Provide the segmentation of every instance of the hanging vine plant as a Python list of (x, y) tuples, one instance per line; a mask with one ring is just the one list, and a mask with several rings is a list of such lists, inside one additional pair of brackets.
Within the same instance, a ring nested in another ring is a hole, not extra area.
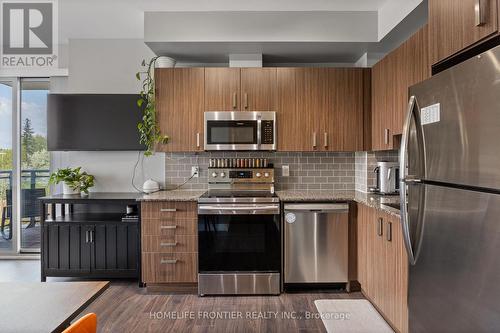
[(138, 123), (137, 127), (140, 135), (140, 143), (146, 146), (145, 156), (151, 156), (154, 152), (156, 144), (167, 144), (169, 140), (168, 135), (162, 135), (157, 122), (155, 98), (155, 83), (153, 75), (156, 61), (159, 57), (153, 57), (147, 64), (144, 59), (141, 64), (144, 70), (136, 73), (137, 80), (142, 81), (142, 88), (139, 99), (137, 101), (137, 106), (141, 109), (143, 114), (142, 121)]

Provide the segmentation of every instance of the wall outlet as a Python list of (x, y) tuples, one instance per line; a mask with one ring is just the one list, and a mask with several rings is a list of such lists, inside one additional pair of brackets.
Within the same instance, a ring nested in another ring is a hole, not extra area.
[(192, 166), (191, 169), (191, 176), (194, 178), (198, 178), (199, 176), (199, 167), (197, 166)]
[(282, 176), (285, 177), (289, 177), (290, 174), (289, 165), (283, 165), (282, 168)]

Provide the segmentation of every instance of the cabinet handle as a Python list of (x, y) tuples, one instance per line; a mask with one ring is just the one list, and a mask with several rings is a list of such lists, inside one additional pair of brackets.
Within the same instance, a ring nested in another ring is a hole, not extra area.
[(166, 243), (162, 242), (160, 244), (161, 247), (173, 247), (177, 246), (177, 242)]
[(90, 236), (90, 243), (93, 243), (94, 242), (93, 231), (94, 230), (90, 230), (89, 232)]
[(248, 107), (248, 94), (246, 93), (244, 93), (244, 108), (247, 109)]
[(89, 230), (86, 230), (85, 233), (85, 238), (86, 238), (85, 242), (88, 243), (89, 241)]
[(388, 222), (387, 225), (387, 227), (386, 240), (390, 242), (392, 241), (392, 222)]
[(232, 102), (234, 104), (232, 105), (233, 109), (236, 109), (237, 107), (237, 93), (236, 92), (234, 93), (233, 94)]
[(378, 227), (377, 232), (378, 236), (383, 236), (383, 218), (379, 218), (378, 221)]
[(481, 26), (485, 24), (486, 23), (486, 19), (485, 14), (486, 10), (485, 5), (486, 7), (486, 0), (475, 0), (474, 10), (475, 12), (475, 25), (477, 26)]
[(162, 208), (161, 207), (160, 212), (175, 212), (178, 210), (175, 208)]
[(328, 146), (328, 134), (326, 131), (324, 134), (324, 147), (327, 148)]
[(160, 229), (175, 229), (178, 227), (175, 225), (164, 225), (160, 226)]
[(176, 264), (178, 260), (176, 259), (161, 259), (160, 262), (162, 264)]
[(196, 135), (196, 140), (197, 148), (200, 148), (200, 135), (199, 131)]
[(316, 132), (313, 132), (313, 148), (316, 148), (317, 146), (316, 136)]
[(386, 128), (384, 131), (384, 142), (387, 146), (389, 143), (389, 129)]

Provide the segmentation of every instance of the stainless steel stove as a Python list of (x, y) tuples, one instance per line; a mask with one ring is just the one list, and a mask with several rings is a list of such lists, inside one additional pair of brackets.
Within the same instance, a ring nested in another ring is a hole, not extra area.
[(280, 228), (280, 210), (279, 199), (274, 193), (274, 170), (270, 168), (225, 169), (209, 168), (209, 191), (198, 199), (199, 271), (199, 295), (229, 294), (233, 295), (252, 294), (280, 294), (281, 245)]

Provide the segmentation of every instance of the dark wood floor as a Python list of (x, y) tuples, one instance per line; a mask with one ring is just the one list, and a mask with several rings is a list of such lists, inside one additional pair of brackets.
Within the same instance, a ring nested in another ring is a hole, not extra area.
[[(314, 302), (318, 299), (362, 298), (361, 293), (294, 293), (277, 296), (255, 297), (205, 297), (201, 298), (196, 295), (183, 295), (149, 294), (143, 289), (138, 288), (133, 284), (126, 282), (114, 282), (109, 289), (87, 308), (84, 313), (95, 312), (99, 319), (99, 332), (326, 332), (320, 319), (306, 319), (306, 312), (317, 313)], [(166, 318), (174, 315), (182, 317), (178, 319)], [(295, 318), (286, 319), (287, 315)], [(212, 318), (218, 314), (219, 318)]]
[[(113, 281), (110, 287), (87, 308), (81, 314), (92, 312), (96, 313), (98, 317), (98, 332), (232, 332), (326, 332), (320, 319), (305, 319), (306, 312), (317, 313), (314, 303), (317, 299), (363, 298), (360, 293), (292, 293), (266, 297), (205, 297), (201, 298), (196, 295), (171, 295), (159, 293), (147, 293), (145, 289), (137, 287), (136, 282), (128, 281)], [(0, 281), (7, 281), (16, 279), (38, 281), (40, 272), (39, 261), (0, 261)], [(235, 319), (227, 318), (213, 319), (209, 317), (216, 315), (229, 317), (232, 313)], [(48, 282), (55, 282), (69, 279), (49, 278)], [(170, 315), (184, 316), (183, 318), (173, 319), (165, 318)], [(265, 315), (272, 318), (247, 318), (248, 314), (256, 317)], [(294, 315), (296, 319), (285, 319), (286, 315), (290, 316)], [(270, 312), (277, 314), (276, 319)]]

